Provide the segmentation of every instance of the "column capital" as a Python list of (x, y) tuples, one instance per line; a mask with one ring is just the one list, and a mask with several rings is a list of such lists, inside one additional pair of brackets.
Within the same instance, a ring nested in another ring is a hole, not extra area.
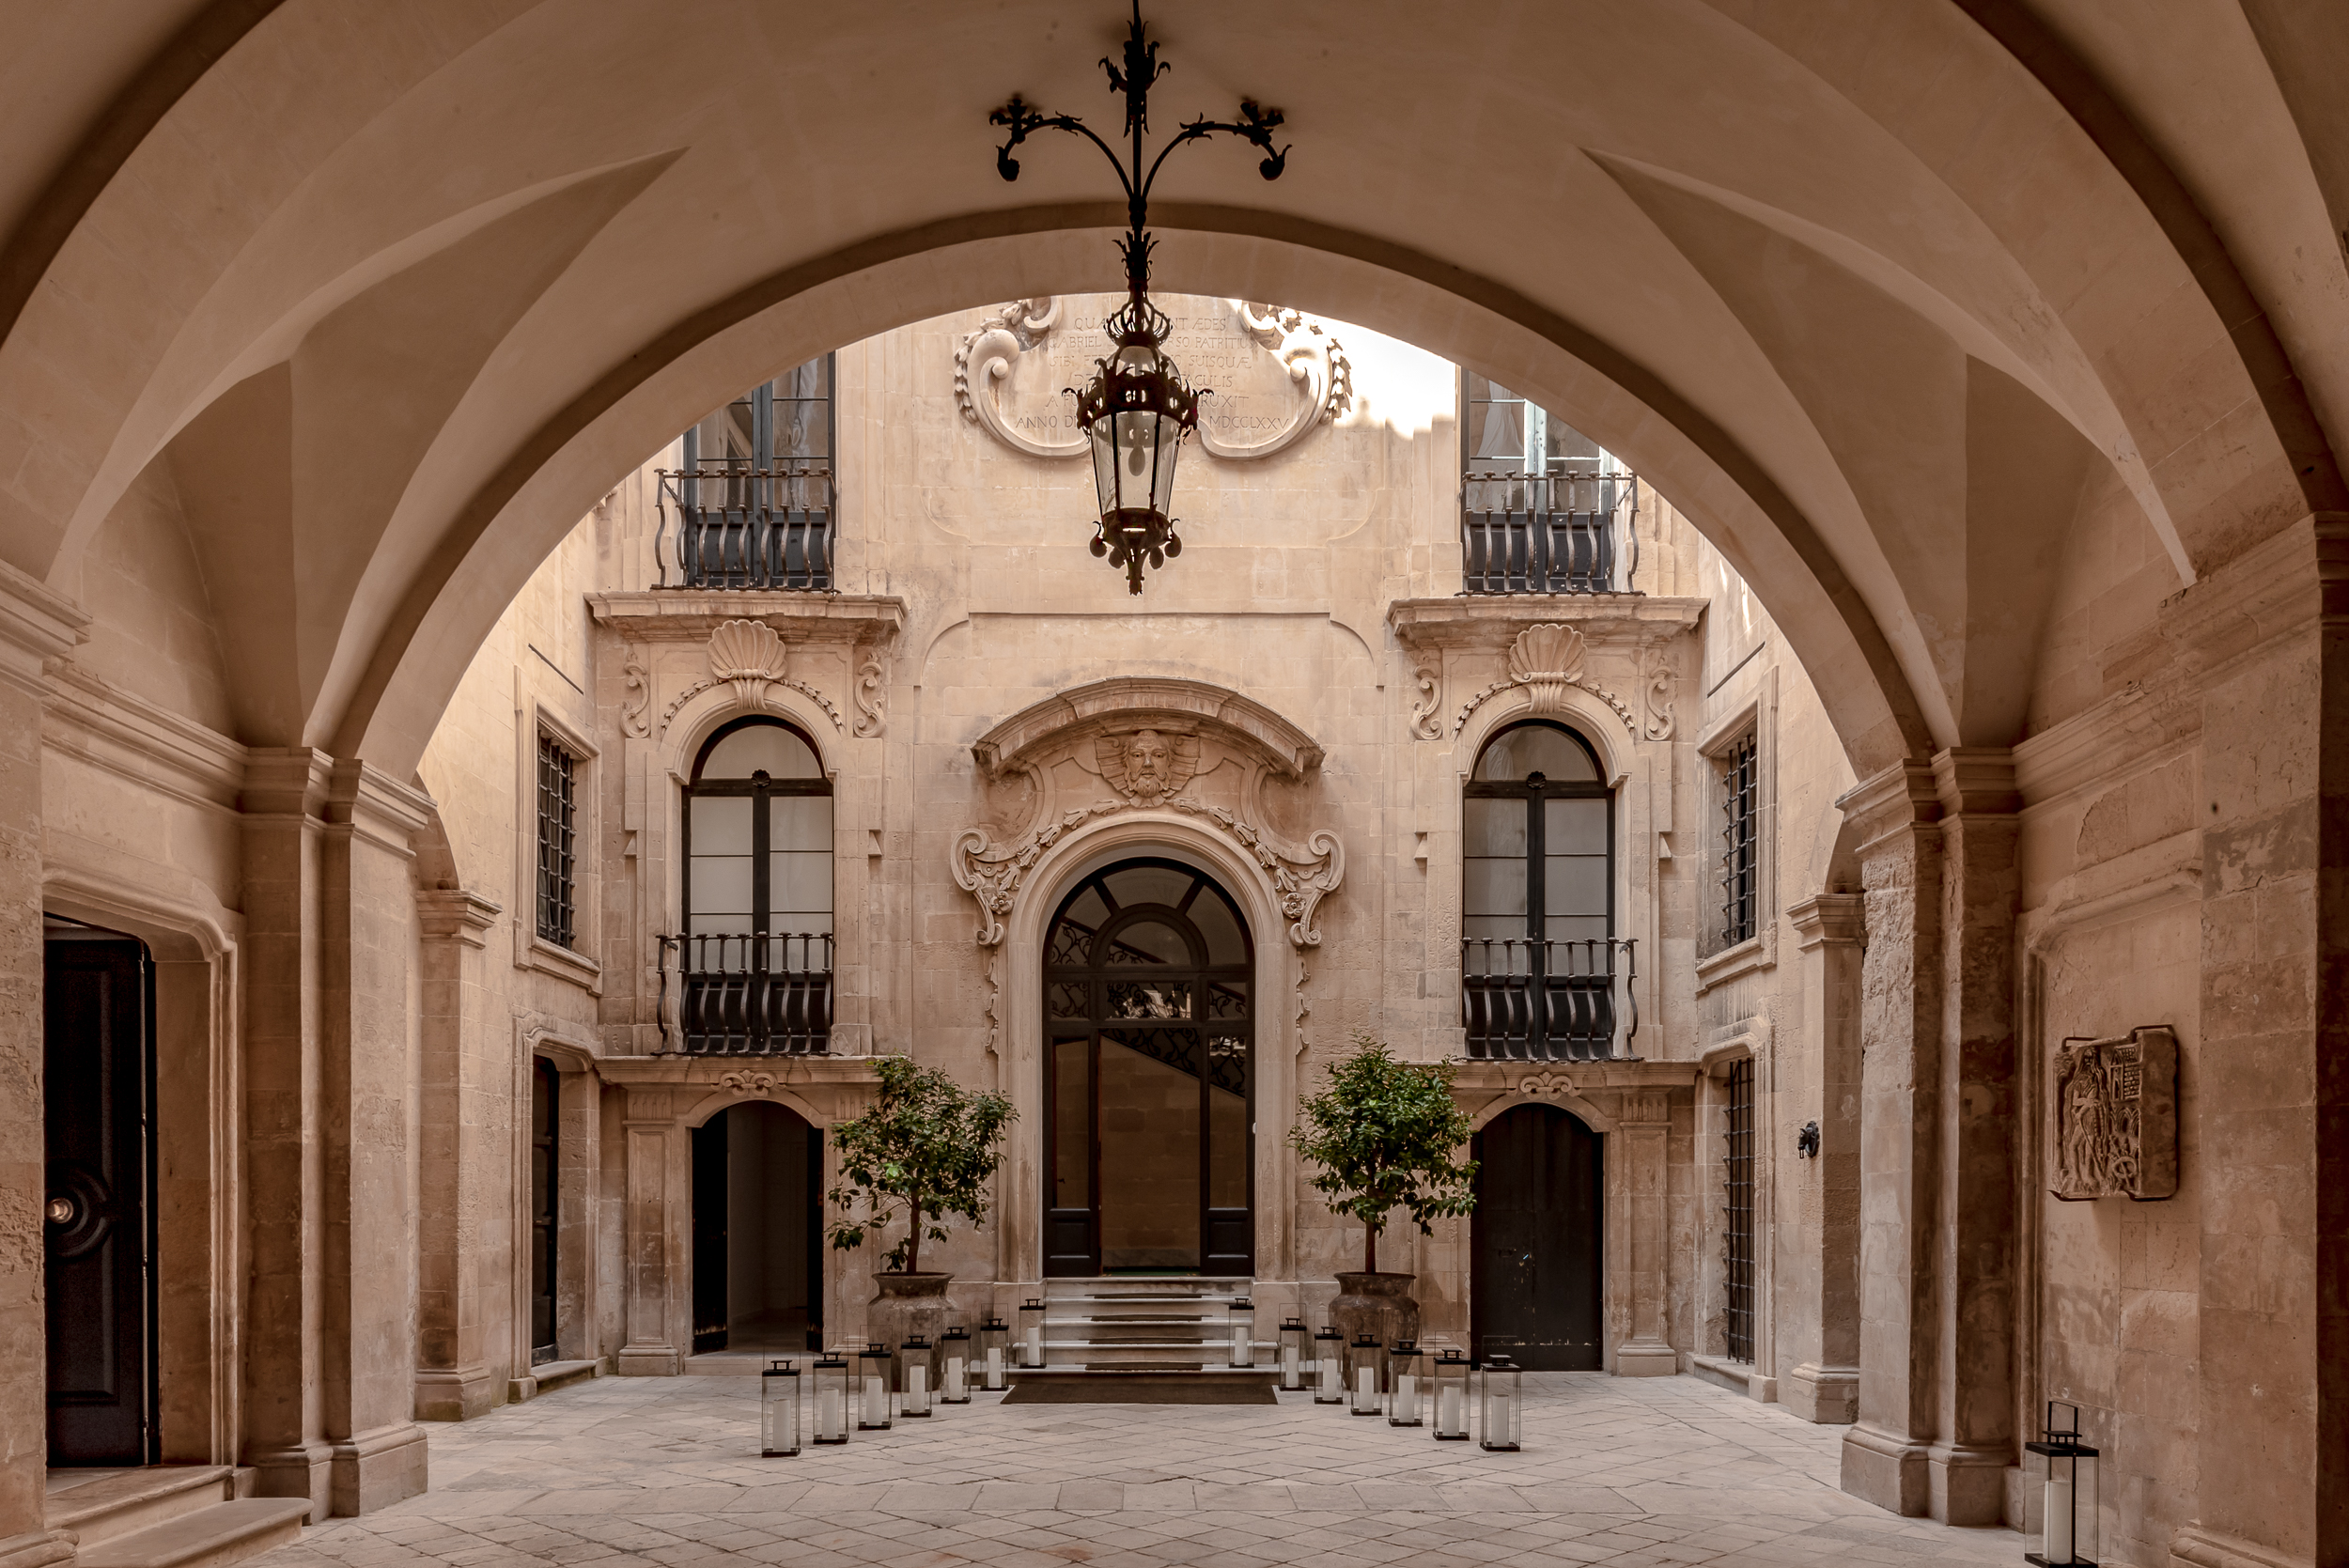
[(43, 666), (47, 660), (64, 658), (87, 637), (90, 616), (77, 606), (15, 567), (0, 561), (0, 677), (39, 698), (51, 694)]
[(412, 839), (431, 822), (435, 803), (422, 788), (402, 784), (358, 759), (333, 763), (325, 801), (325, 816), (331, 824), (350, 829), (360, 837), (381, 848), (405, 858), (413, 854)]
[(1859, 946), (1864, 941), (1864, 895), (1858, 893), (1822, 893), (1787, 908), (1785, 913), (1794, 925), (1799, 950), (1808, 951), (1826, 945)]
[(2011, 815), (2020, 810), (2021, 802), (2012, 751), (2007, 748), (1952, 747), (1937, 753), (1931, 765), (1936, 790), (1944, 815)]
[(287, 748), (252, 748), (247, 754), (242, 786), (239, 793), (239, 810), (248, 815), (323, 817), (334, 761), (324, 753), (306, 747)]
[(465, 889), (432, 889), (415, 894), (421, 932), (426, 939), (454, 940), (462, 945), (478, 949), (485, 945), (484, 935), (502, 911), (501, 904)]
[(1937, 820), (1942, 812), (1932, 764), (1920, 758), (1904, 758), (1869, 776), (1837, 798), (1835, 804), (1859, 831), (1862, 848), (1898, 831)]

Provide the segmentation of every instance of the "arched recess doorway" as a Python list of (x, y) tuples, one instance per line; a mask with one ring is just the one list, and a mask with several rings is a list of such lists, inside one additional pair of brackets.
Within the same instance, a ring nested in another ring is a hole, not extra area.
[(1574, 1114), (1551, 1105), (1523, 1104), (1505, 1110), (1474, 1136), (1471, 1154), (1479, 1165), (1471, 1246), (1471, 1331), (1478, 1357), (1501, 1353), (1534, 1370), (1601, 1370), (1603, 1148), (1601, 1138)]
[(1169, 858), (1140, 858), (1116, 862), (1087, 877), (1064, 898), (1049, 929), (1043, 966), (1046, 1110), (1044, 1273), (1048, 1276), (1164, 1273), (1236, 1277), (1252, 1273), (1252, 946), (1247, 924), (1230, 894), (1204, 872)]
[(695, 1351), (798, 1352), (819, 1344), (822, 1323), (822, 1131), (784, 1105), (747, 1100), (721, 1110), (692, 1131), (692, 1347)]

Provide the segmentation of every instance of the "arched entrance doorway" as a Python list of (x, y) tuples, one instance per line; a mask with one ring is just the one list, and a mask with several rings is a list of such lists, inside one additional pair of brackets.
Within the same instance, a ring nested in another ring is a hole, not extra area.
[(1472, 1222), (1471, 1328), (1478, 1356), (1503, 1354), (1534, 1370), (1601, 1370), (1601, 1328), (1603, 1159), (1601, 1138), (1578, 1117), (1557, 1107), (1526, 1103), (1503, 1111), (1474, 1137), (1471, 1155), (1479, 1162), (1477, 1203)]
[(692, 1131), (692, 1347), (695, 1351), (797, 1351), (817, 1345), (822, 1325), (822, 1132), (788, 1108), (770, 1102), (748, 1101), (726, 1108)]
[(1230, 894), (1202, 871), (1169, 858), (1121, 861), (1087, 877), (1064, 898), (1049, 930), (1042, 974), (1046, 1032), (1045, 1273), (1049, 1276), (1171, 1273), (1233, 1277), (1252, 1273), (1252, 948), (1247, 924)]

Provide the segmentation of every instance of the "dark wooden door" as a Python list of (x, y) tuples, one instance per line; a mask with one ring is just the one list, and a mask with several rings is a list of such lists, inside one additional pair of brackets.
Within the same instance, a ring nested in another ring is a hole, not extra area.
[(728, 1175), (726, 1124), (729, 1112), (722, 1111), (692, 1132), (692, 1352), (697, 1353), (725, 1349), (729, 1329), (727, 1215)]
[(146, 950), (134, 940), (58, 939), (45, 944), (45, 1227), (49, 1463), (53, 1466), (134, 1466), (151, 1462), (150, 1120), (150, 1011)]
[(1503, 1354), (1534, 1370), (1598, 1370), (1602, 1367), (1601, 1321), (1603, 1159), (1601, 1140), (1579, 1119), (1555, 1107), (1526, 1105), (1503, 1112), (1475, 1137), (1474, 1157), (1479, 1162), (1478, 1201), (1472, 1223), (1471, 1316), (1478, 1355)]
[(531, 1174), (531, 1321), (533, 1363), (553, 1360), (557, 1353), (557, 1312), (559, 1077), (552, 1064), (540, 1058), (533, 1063)]

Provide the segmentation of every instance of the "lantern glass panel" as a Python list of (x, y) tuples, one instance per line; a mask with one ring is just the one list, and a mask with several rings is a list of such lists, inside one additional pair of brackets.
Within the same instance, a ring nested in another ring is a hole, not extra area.
[(1521, 1370), (1505, 1357), (1487, 1357), (1481, 1371), (1482, 1398), (1481, 1403), (1482, 1436), (1481, 1446), (1486, 1451), (1514, 1452), (1520, 1448), (1522, 1404)]
[(1354, 1340), (1349, 1349), (1347, 1384), (1351, 1394), (1350, 1412), (1358, 1416), (1382, 1414), (1381, 1364), (1382, 1348), (1377, 1338), (1361, 1334)]
[(1088, 431), (1096, 478), (1099, 513), (1106, 519), (1118, 508), (1119, 478), (1118, 451), (1113, 439), (1115, 423), (1109, 418), (1097, 419)]
[(893, 1400), (891, 1390), (893, 1353), (886, 1344), (873, 1343), (859, 1355), (860, 1390), (857, 1408), (857, 1430), (869, 1431), (889, 1430), (892, 1425)]
[(1390, 1424), (1396, 1426), (1417, 1426), (1423, 1424), (1422, 1400), (1424, 1379), (1422, 1370), (1422, 1353), (1413, 1342), (1401, 1341), (1389, 1349), (1389, 1379), (1388, 1410)]
[(1456, 1349), (1446, 1349), (1432, 1366), (1431, 1373), (1435, 1388), (1435, 1437), (1439, 1440), (1467, 1440), (1470, 1435), (1469, 1360)]
[(900, 1345), (897, 1361), (897, 1383), (901, 1400), (899, 1414), (906, 1418), (927, 1418), (930, 1414), (934, 1389), (932, 1384), (932, 1350), (926, 1336), (914, 1336)]
[(1343, 1336), (1332, 1327), (1326, 1327), (1315, 1334), (1315, 1404), (1335, 1405), (1345, 1403), (1345, 1349)]
[(1245, 1368), (1252, 1365), (1253, 1336), (1252, 1324), (1252, 1301), (1243, 1297), (1233, 1300), (1229, 1306), (1230, 1365), (1236, 1368)]
[(1002, 1390), (1006, 1388), (1007, 1346), (1008, 1327), (999, 1318), (990, 1317), (984, 1322), (980, 1329), (979, 1340), (984, 1374), (984, 1387), (989, 1390)]
[(850, 1362), (836, 1353), (826, 1353), (813, 1364), (815, 1417), (814, 1441), (818, 1444), (847, 1444), (853, 1407)]
[(1021, 1367), (1039, 1368), (1045, 1364), (1044, 1349), (1045, 1304), (1041, 1299), (1029, 1298), (1020, 1307)]
[(957, 1325), (949, 1328), (941, 1338), (941, 1374), (939, 1399), (943, 1404), (970, 1404), (971, 1338), (969, 1332)]
[(1303, 1389), (1305, 1376), (1312, 1364), (1310, 1333), (1302, 1320), (1292, 1318), (1283, 1321), (1280, 1330), (1280, 1388), (1293, 1391)]
[(780, 1359), (772, 1361), (762, 1376), (762, 1457), (796, 1456), (801, 1451), (801, 1374), (795, 1360)]

